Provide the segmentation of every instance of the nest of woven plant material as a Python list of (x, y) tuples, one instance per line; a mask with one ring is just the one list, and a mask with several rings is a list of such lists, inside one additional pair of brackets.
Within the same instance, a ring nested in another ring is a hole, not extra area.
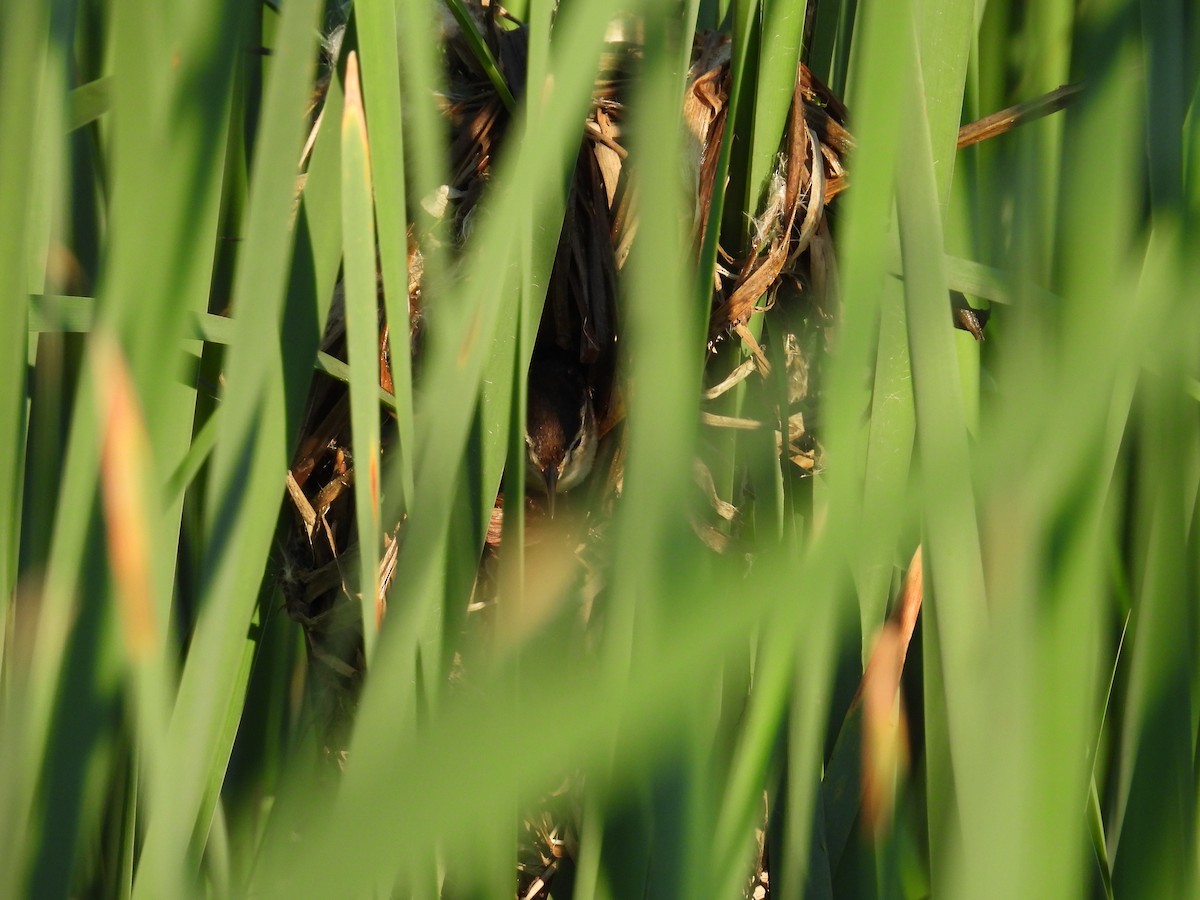
[[(818, 407), (823, 353), (837, 309), (837, 274), (825, 208), (848, 184), (843, 160), (852, 146), (845, 107), (803, 65), (799, 65), (780, 152), (758, 209), (735, 211), (751, 218), (746, 240), (716, 250), (707, 336), (710, 360), (701, 421), (710, 429), (769, 431), (784, 468), (803, 475), (820, 466)], [(591, 110), (584, 124), (534, 352), (562, 354), (582, 370), (606, 441), (587, 486), (587, 519), (569, 526), (545, 519), (542, 501), (521, 497), (533, 515), (526, 541), (544, 540), (547, 530), (560, 532), (558, 558), (571, 561), (583, 622), (603, 601), (605, 520), (621, 492), (623, 467), (619, 428), (623, 415), (616, 349), (620, 331), (618, 296), (622, 270), (638, 231), (636, 165), (625, 147), (625, 100), (642, 59), (637, 41), (609, 45), (596, 80)], [(361, 601), (351, 595), (341, 573), (355, 571), (354, 454), (346, 386), (335, 378), (316, 376), (299, 445), (288, 475), (288, 502), (296, 523), (281, 549), (280, 579), (290, 615), (303, 626), (309, 654), (310, 705), (332, 759), (339, 759), (362, 679)], [(443, 33), (446, 92), (440, 102), (450, 133), (447, 185), (421, 205), (444, 221), (440, 234), (456, 249), (471, 230), (472, 218), (513, 120), (461, 30), (452, 26)], [(684, 162), (694, 195), (691, 226), (697, 262), (710, 226), (714, 200), (727, 186), (719, 182), (721, 150), (729, 125), (730, 41), (712, 32), (696, 36), (681, 116), (691, 149)], [(567, 787), (540, 800), (523, 816), (517, 851), (517, 896), (530, 898), (569, 893), (581, 783), (568, 780)], [(723, 496), (712, 474), (713, 464), (727, 462), (718, 451), (693, 463), (697, 494), (707, 500), (708, 515), (693, 522), (697, 536), (717, 553), (738, 547), (742, 496)], [(493, 10), (474, 10), (479, 30), (514, 97), (524, 93), (528, 44), (524, 29), (499, 22)], [(492, 629), (498, 589), (498, 552), (503, 543), (504, 498), (497, 499), (469, 609), (480, 632)], [(421, 346), (421, 243), (431, 235), (409, 236), (409, 322), (380, 324), (380, 385), (392, 391), (387, 327), (407, 327), (415, 354)], [(1061, 107), (1077, 91), (1065, 88), (1034, 103), (1005, 111), (960, 131), (960, 147)], [(759, 898), (770, 893), (763, 823), (744, 895)], [(755, 418), (730, 414), (721, 397), (745, 382), (756, 387)], [(383, 610), (403, 523), (393, 521), (381, 569), (377, 608)], [(335, 299), (322, 349), (344, 359), (341, 307)], [(953, 306), (957, 324), (979, 337), (983, 321), (959, 296)], [(462, 653), (452, 652), (451, 682), (471, 677)], [(755, 312), (769, 310), (765, 333), (748, 327)]]
[[(764, 381), (772, 369), (765, 353), (743, 325), (759, 306), (786, 301), (813, 311), (784, 339), (788, 405), (767, 422), (705, 420), (716, 427), (773, 429), (779, 455), (808, 472), (816, 465), (817, 445), (805, 431), (801, 406), (816, 397), (813, 354), (822, 347), (835, 304), (836, 280), (824, 206), (846, 186), (842, 155), (850, 146), (842, 104), (800, 65), (786, 134), (763, 209), (755, 211), (753, 235), (744, 253), (736, 257), (721, 249), (713, 276), (709, 344), (735, 337), (750, 349), (746, 363), (713, 378), (709, 398), (750, 377)], [(625, 148), (624, 113), (642, 53), (637, 43), (615, 43), (607, 49), (596, 81), (592, 108), (584, 124), (534, 352), (565, 354), (584, 373), (602, 434), (610, 436), (587, 485), (591, 520), (581, 525), (575, 553), (587, 609), (604, 589), (603, 565), (595, 549), (604, 532), (604, 519), (621, 491), (623, 467), (619, 436), (623, 411), (616, 350), (620, 333), (618, 297), (622, 269), (637, 235), (636, 165)], [(354, 455), (346, 384), (320, 374), (314, 381), (299, 445), (288, 474), (288, 502), (296, 523), (282, 550), (281, 582), (290, 615), (303, 626), (308, 650), (311, 707), (333, 758), (342, 750), (363, 675), (360, 599), (352, 596), (342, 573), (355, 573)], [(450, 129), (448, 181), (431, 203), (455, 249), (465, 239), (497, 158), (503, 153), (512, 118), (462, 33), (453, 27), (445, 35), (446, 91), (440, 102)], [(717, 185), (719, 149), (726, 133), (730, 70), (729, 40), (720, 34), (704, 34), (696, 38), (681, 118), (691, 137), (690, 172), (696, 190), (692, 226), (698, 256)], [(521, 895), (544, 896), (571, 861), (570, 821), (546, 806), (529, 814), (519, 850)], [(500, 27), (490, 15), (479, 13), (479, 29), (512, 93), (519, 98), (525, 87), (527, 40), (525, 29)], [(712, 521), (695, 523), (698, 535), (718, 552), (729, 548), (739, 511), (718, 493), (705, 462), (695, 461), (697, 491), (708, 500)], [(496, 553), (502, 542), (503, 497), (498, 499), (470, 607), (485, 614), (495, 600)], [(410, 320), (404, 324), (418, 353), (421, 341), (421, 236), (409, 239)], [(335, 297), (322, 350), (345, 359), (341, 304)], [(379, 606), (382, 610), (403, 523), (383, 523), (391, 538), (381, 568)], [(380, 385), (392, 389), (386, 322), (380, 314)], [(544, 506), (533, 498), (525, 500), (536, 519)]]
[(535, 803), (522, 815), (519, 830), (517, 862), (517, 897), (526, 900), (546, 896), (552, 888), (556, 897), (569, 896), (574, 877), (574, 860), (578, 853), (579, 839), (573, 825), (582, 819), (582, 799), (578, 779), (568, 778), (555, 790)]
[[(833, 255), (825, 218), (825, 206), (847, 186), (843, 159), (853, 142), (844, 126), (846, 111), (840, 100), (800, 63), (793, 94), (784, 144), (769, 188), (765, 206), (754, 219), (754, 234), (748, 250), (740, 260), (723, 253), (714, 278), (714, 305), (709, 318), (709, 338), (713, 343), (746, 321), (764, 299), (768, 304), (786, 278), (797, 278), (807, 269), (815, 281), (812, 289), (827, 306), (832, 304)], [(696, 198), (695, 234), (698, 240), (704, 233), (711, 210), (721, 144), (726, 128), (730, 81), (730, 41), (726, 35), (713, 33), (697, 37), (683, 117), (694, 143)]]
[[(356, 570), (357, 538), (355, 533), (354, 460), (348, 390), (343, 382), (318, 372), (310, 392), (300, 440), (286, 477), (287, 499), (294, 525), (281, 551), (283, 562), (279, 578), (288, 614), (303, 627), (308, 654), (311, 709), (329, 751), (335, 754), (343, 747), (365, 669), (362, 639), (361, 603), (351, 596), (345, 577)], [(321, 349), (335, 358), (345, 359), (344, 303), (340, 286), (334, 299)], [(397, 555), (399, 523), (394, 522), (380, 565), (378, 608), (383, 611)], [(381, 318), (379, 348), (380, 384), (386, 391), (393, 391), (387, 325)], [(412, 278), (409, 286), (411, 321), (405, 324), (415, 337), (420, 279)], [(409, 253), (410, 272), (420, 272), (420, 257), (413, 246)], [(383, 428), (381, 433), (390, 436), (395, 428)]]

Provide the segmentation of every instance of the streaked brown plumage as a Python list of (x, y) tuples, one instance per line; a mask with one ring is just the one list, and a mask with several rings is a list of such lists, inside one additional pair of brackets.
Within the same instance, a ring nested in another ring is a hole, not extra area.
[(535, 352), (529, 368), (526, 432), (527, 470), (531, 485), (547, 495), (550, 514), (554, 514), (555, 496), (576, 486), (589, 474), (594, 461), (598, 436), (590, 389), (580, 368), (569, 355), (553, 349), (540, 349)]

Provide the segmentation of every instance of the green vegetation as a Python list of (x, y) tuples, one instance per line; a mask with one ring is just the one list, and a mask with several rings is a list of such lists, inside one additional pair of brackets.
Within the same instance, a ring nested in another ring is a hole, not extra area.
[[(544, 875), (554, 897), (742, 897), (767, 874), (775, 897), (1200, 897), (1200, 146), (1200, 19), (1184, 0), (893, 0), (687, 0), (683, 3), (519, 0), (507, 8), (529, 31), (517, 65), (470, 9), (409, 1), (5, 0), (0, 6), (0, 718), (0, 896), (512, 896)], [(525, 377), (552, 274), (609, 23), (622, 17), (640, 45), (620, 121), (638, 222), (619, 281), (620, 404), (593, 475), (550, 520), (525, 493)], [(708, 350), (714, 265), (747, 258), (786, 165), (798, 58), (849, 107), (848, 188), (826, 210), (833, 253), (793, 258), (746, 323)], [(329, 616), (296, 607), (300, 507), (284, 488), (322, 398), (347, 390), (354, 440), (333, 448), (342, 505), (317, 508), (311, 546), (354, 547), (334, 563)], [(513, 119), (467, 227), (437, 212), (455, 178), (443, 36), (461, 38), (460, 63)], [(694, 197), (680, 187), (693, 134), (680, 126), (693, 34), (716, 29), (731, 37), (724, 140), (712, 146), (716, 189), (694, 235)], [(959, 125), (1074, 82), (1083, 89), (1068, 109), (959, 152)], [(951, 326), (950, 290), (991, 311), (982, 343)], [(756, 348), (769, 363), (714, 400), (703, 398)], [(379, 295), (393, 390), (380, 401)], [(484, 543), (499, 489), (506, 495), (503, 540)], [(323, 344), (331, 309), (344, 317), (344, 343)], [(804, 440), (776, 444), (799, 409)], [(343, 41), (324, 39), (348, 15)]]

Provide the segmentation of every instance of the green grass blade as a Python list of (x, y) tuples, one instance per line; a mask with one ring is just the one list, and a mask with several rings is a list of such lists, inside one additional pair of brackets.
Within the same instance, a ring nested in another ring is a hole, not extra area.
[(284, 432), (283, 387), (278, 335), (291, 245), (290, 213), (296, 188), (295, 170), (289, 160), (299, 160), (302, 141), (301, 120), (315, 48), (316, 0), (298, 0), (284, 9), (267, 89), (252, 178), (245, 248), (235, 283), (235, 321), (239, 333), (230, 353), (219, 438), (213, 459), (208, 510), (209, 550), (202, 608), (181, 681), (168, 738), (170, 766), (176, 791), (150, 809), (150, 826), (134, 892), (143, 896), (162, 896), (176, 880), (214, 765), (223, 770), (229, 749), (218, 742), (224, 715), (237, 689), (240, 658), (279, 503), (289, 435)]
[(953, 0), (924, 0), (914, 6), (919, 57), (921, 62), (923, 93), (929, 124), (933, 162), (942, 218), (946, 218), (957, 156), (956, 141), (961, 115), (969, 51), (974, 41), (976, 9), (980, 4)]
[[(726, 111), (726, 124), (714, 181), (714, 185), (726, 185), (732, 173), (744, 178), (750, 176), (743, 166), (738, 166), (733, 163), (735, 148), (734, 134), (738, 129), (740, 96), (748, 92), (744, 84), (757, 5), (757, 0), (745, 0), (732, 4), (733, 28), (730, 67), (730, 85)], [(725, 211), (725, 191), (715, 190), (712, 197), (711, 207), (698, 258), (698, 271), (712, 271), (716, 264), (721, 236), (726, 233), (740, 237), (744, 232), (741, 209)], [(697, 284), (698, 300), (706, 304), (711, 301), (711, 289), (706, 280)], [(747, 192), (744, 183), (726, 189), (736, 197), (744, 196)], [(740, 147), (736, 147), (738, 153), (746, 152)]]
[[(0, 309), (7, 324), (0, 352), (0, 427), (5, 437), (0, 448), (0, 534), (0, 612), (5, 623), (8, 619), (8, 606), (16, 583), (20, 525), (20, 485), (23, 466), (26, 404), (25, 388), (27, 303), (23, 299), (31, 272), (24, 232), (31, 195), (29, 190), (37, 147), (27, 134), (16, 128), (7, 128), (0, 132), (0, 178), (7, 187), (0, 195), (0, 221), (3, 232), (0, 243)], [(0, 24), (3, 34), (0, 46), (0, 96), (8, 118), (25, 123), (34, 121), (39, 81), (46, 54), (48, 11), (40, 2), (6, 4)]]
[[(644, 22), (646, 43), (662, 51), (646, 61), (629, 112), (630, 147), (636, 155), (640, 210), (639, 234), (626, 265), (628, 291), (622, 306), (622, 362), (639, 391), (628, 400), (625, 439), (626, 456), (621, 508), (616, 522), (614, 580), (606, 618), (603, 662), (614, 690), (625, 683), (639, 640), (666, 634), (680, 604), (667, 587), (680, 577), (673, 567), (696, 559), (696, 546), (686, 548), (691, 462), (696, 452), (698, 409), (707, 307), (693, 302), (700, 279), (684, 262), (690, 258), (683, 188), (676, 171), (684, 143), (677, 121), (685, 75), (679, 63), (690, 36), (683, 33), (679, 20), (651, 7)], [(707, 887), (708, 843), (696, 840), (696, 830), (710, 814), (704, 765), (701, 710), (704, 694), (698, 689), (675, 716), (680, 733), (663, 747), (660, 760), (648, 760), (634, 769), (643, 799), (639, 805), (646, 841), (630, 838), (640, 846), (630, 867), (637, 870), (637, 854), (659, 846), (645, 878), (645, 891), (652, 896), (693, 896)], [(714, 694), (718, 681), (701, 679)], [(633, 895), (634, 890), (618, 888), (618, 894)]]
[(381, 553), (380, 495), (380, 432), (378, 403), (380, 344), (379, 339), (374, 218), (370, 156), (356, 54), (351, 50), (346, 66), (346, 98), (342, 123), (342, 203), (347, 350), (350, 367), (350, 403), (355, 452), (355, 473), (354, 486), (360, 566), (358, 588), (361, 598), (366, 660), (371, 660), (382, 612), (379, 597), (379, 560)]
[(1094, 778), (1089, 788), (1087, 813), (1089, 832), (1100, 876), (1104, 896), (1109, 900), (1114, 900), (1114, 896), (1111, 879), (1111, 866), (1106, 847), (1104, 826), (1097, 787)]
[(775, 165), (797, 77), (803, 27), (807, 6), (806, 0), (769, 0), (762, 4), (758, 57), (750, 62), (756, 66), (753, 100), (752, 126), (746, 184), (748, 189), (743, 209), (758, 211), (767, 184)]
[(476, 20), (466, 8), (461, 0), (447, 0), (447, 4), (467, 41), (469, 47), (486, 74), (491, 85), (507, 110), (511, 113), (516, 109), (516, 101), (504, 78), (490, 49), (484, 40)]
[(371, 167), (375, 201), (375, 217), (379, 235), (379, 260), (389, 337), (390, 363), (397, 406), (396, 426), (400, 446), (390, 452), (397, 458), (398, 486), (385, 485), (385, 491), (398, 492), (405, 498), (412, 497), (414, 431), (412, 397), (412, 355), (409, 338), (408, 251), (404, 141), (401, 111), (401, 81), (397, 39), (397, 18), (394, 0), (378, 0), (356, 4), (355, 14), (361, 26), (358, 33), (364, 92), (371, 137)]
[(98, 119), (110, 110), (112, 102), (112, 77), (106, 77), (77, 87), (71, 91), (69, 97), (69, 109), (67, 126), (69, 131), (77, 130)]
[[(978, 789), (981, 770), (971, 741), (980, 723), (972, 717), (972, 648), (978, 639), (986, 598), (967, 443), (967, 433), (950, 317), (946, 313), (947, 288), (940, 237), (943, 233), (938, 188), (923, 95), (913, 47), (902, 71), (908, 76), (908, 127), (904, 130), (897, 174), (897, 218), (905, 276), (905, 299), (916, 411), (916, 430), (922, 485), (923, 528), (927, 579), (926, 620), (936, 628), (937, 649), (942, 657), (942, 678), (958, 808), (965, 828), (976, 825), (984, 808), (967, 792)], [(966, 830), (963, 837), (964, 864), (970, 871), (985, 850), (977, 835)]]

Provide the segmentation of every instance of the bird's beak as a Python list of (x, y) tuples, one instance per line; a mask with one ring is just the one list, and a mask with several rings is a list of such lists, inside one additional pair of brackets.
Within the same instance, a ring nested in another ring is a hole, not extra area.
[(555, 514), (555, 504), (556, 490), (559, 474), (556, 466), (550, 465), (542, 469), (542, 475), (548, 500), (548, 508), (551, 519)]

